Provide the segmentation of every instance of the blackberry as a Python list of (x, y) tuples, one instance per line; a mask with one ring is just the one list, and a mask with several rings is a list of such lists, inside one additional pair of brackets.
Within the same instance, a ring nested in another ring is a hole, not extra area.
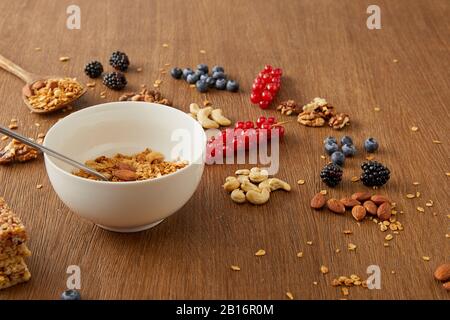
[(125, 71), (127, 70), (130, 63), (129, 60), (128, 56), (124, 53), (119, 51), (114, 51), (116, 52), (113, 52), (109, 60), (110, 65), (114, 68), (121, 71)]
[(91, 78), (95, 78), (99, 77), (102, 73), (103, 71), (103, 67), (101, 63), (97, 61), (92, 61), (86, 64), (84, 70), (85, 74)]
[(361, 165), (363, 172), (360, 178), (364, 185), (371, 187), (376, 186), (378, 187), (384, 185), (389, 180), (390, 176), (390, 170), (386, 167), (380, 163), (376, 161), (371, 161), (365, 162)]
[(328, 164), (321, 170), (320, 174), (321, 180), (325, 183), (330, 187), (334, 187), (338, 185), (342, 178), (343, 171), (342, 170), (339, 166), (332, 163), (329, 164)]
[(111, 73), (106, 73), (103, 77), (103, 84), (107, 87), (114, 90), (119, 90), (123, 89), (126, 85), (127, 81), (125, 77), (122, 73), (118, 72), (109, 72)]

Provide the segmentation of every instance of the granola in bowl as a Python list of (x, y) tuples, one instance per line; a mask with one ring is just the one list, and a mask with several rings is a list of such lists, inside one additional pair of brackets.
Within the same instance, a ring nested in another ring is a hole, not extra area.
[[(111, 182), (121, 182), (146, 180), (156, 178), (173, 173), (180, 169), (184, 168), (188, 165), (187, 161), (164, 161), (164, 155), (148, 148), (145, 149), (145, 150), (139, 153), (131, 155), (124, 155), (119, 153), (112, 157), (100, 156), (93, 160), (89, 160), (85, 162), (87, 166), (99, 172), (109, 178)], [(82, 170), (73, 172), (74, 175), (93, 180), (98, 180), (98, 178)]]

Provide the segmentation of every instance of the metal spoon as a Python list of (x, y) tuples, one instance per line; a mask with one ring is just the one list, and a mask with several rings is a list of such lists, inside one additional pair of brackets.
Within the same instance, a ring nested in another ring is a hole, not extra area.
[(104, 181), (110, 181), (105, 176), (97, 171), (90, 168), (78, 162), (63, 155), (44, 146), (39, 144), (28, 138), (14, 132), (1, 126), (0, 127), (0, 132), (25, 144), (29, 146), (39, 150), (48, 155), (58, 159), (75, 167), (91, 174)]
[[(47, 76), (37, 75), (24, 70), (22, 68), (6, 58), (0, 54), (0, 67), (13, 74), (25, 82), (30, 86), (38, 81), (45, 81), (49, 79), (62, 79), (58, 76)], [(75, 97), (71, 100), (64, 103), (58, 105), (52, 109), (44, 109), (34, 108), (29, 102), (26, 96), (22, 93), (22, 97), (24, 102), (30, 110), (34, 113), (46, 114), (64, 108), (68, 104), (73, 102), (78, 99), (87, 92), (87, 88), (83, 84), (83, 88), (79, 95)]]

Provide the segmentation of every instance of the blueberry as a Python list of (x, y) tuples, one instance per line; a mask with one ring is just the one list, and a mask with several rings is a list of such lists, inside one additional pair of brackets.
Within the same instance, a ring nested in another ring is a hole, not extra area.
[(208, 85), (206, 81), (207, 80), (198, 80), (196, 83), (196, 87), (199, 92), (203, 93), (208, 91)]
[(355, 155), (356, 153), (356, 149), (354, 145), (352, 145), (344, 144), (342, 147), (342, 151), (345, 156), (347, 157), (351, 157)]
[(216, 82), (216, 79), (213, 78), (208, 76), (205, 81), (206, 81), (206, 82), (210, 88), (214, 87)]
[(323, 142), (325, 144), (326, 144), (330, 142), (337, 144), (337, 139), (335, 137), (329, 136), (325, 138)]
[(226, 89), (227, 91), (236, 92), (239, 90), (239, 83), (233, 80), (228, 80), (226, 85)]
[(81, 300), (81, 296), (79, 292), (78, 291), (73, 289), (69, 289), (69, 290), (64, 291), (61, 296), (61, 300)]
[(182, 78), (186, 80), (188, 75), (191, 74), (195, 73), (194, 72), (193, 70), (189, 68), (185, 68), (184, 70), (183, 68), (182, 74), (183, 72)]
[(200, 76), (197, 74), (193, 73), (188, 75), (186, 80), (189, 84), (193, 84), (197, 82), (199, 80)]
[(200, 64), (198, 65), (197, 66), (197, 70), (199, 70), (206, 74), (208, 73), (209, 69), (207, 65), (205, 64)]
[(342, 152), (338, 151), (336, 151), (331, 155), (331, 159), (334, 164), (341, 166), (343, 166), (345, 162), (345, 156)]
[(331, 141), (328, 141), (324, 146), (324, 148), (328, 155), (332, 155), (335, 152), (339, 150), (339, 148), (338, 144)]
[(209, 77), (208, 74), (203, 74), (200, 76), (200, 80), (205, 80)]
[(176, 67), (171, 69), (171, 76), (176, 79), (180, 79), (182, 77), (183, 73), (183, 72), (180, 68)]
[(224, 73), (224, 68), (220, 66), (217, 66), (217, 65), (212, 68), (212, 73), (216, 72), (220, 72)]
[(369, 138), (364, 142), (364, 146), (367, 152), (372, 153), (376, 151), (378, 149), (379, 145), (377, 141), (373, 138)]
[(224, 79), (226, 80), (227, 78), (225, 74), (221, 71), (215, 71), (217, 72), (213, 72), (212, 77), (217, 80), (218, 79)]
[(224, 90), (226, 89), (227, 81), (226, 79), (220, 78), (222, 79), (217, 79), (215, 85), (216, 89), (220, 90)]
[(344, 144), (351, 145), (353, 144), (352, 138), (351, 140), (351, 137), (347, 136), (343, 136), (341, 139), (341, 145), (346, 145)]
[(200, 76), (205, 74), (206, 73), (201, 70), (197, 70), (193, 73), (199, 76), (200, 78)]

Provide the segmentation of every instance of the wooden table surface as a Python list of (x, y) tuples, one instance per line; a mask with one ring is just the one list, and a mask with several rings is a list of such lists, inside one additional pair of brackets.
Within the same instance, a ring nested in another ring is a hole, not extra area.
[[(329, 285), (334, 277), (353, 274), (365, 276), (368, 265), (380, 265), (382, 285), (380, 290), (350, 288), (349, 299), (449, 299), (450, 295), (432, 277), (435, 266), (450, 260), (449, 217), (449, 172), (450, 28), (448, 0), (380, 0), (382, 30), (369, 30), (366, 26), (367, 8), (373, 1), (237, 1), (75, 1), (81, 7), (81, 30), (68, 30), (66, 9), (73, 1), (2, 1), (0, 5), (0, 53), (32, 72), (76, 76), (85, 83), (90, 80), (83, 74), (83, 65), (92, 59), (100, 59), (106, 67), (110, 53), (118, 49), (126, 51), (133, 65), (128, 74), (129, 90), (138, 90), (141, 84), (152, 85), (155, 79), (162, 79), (161, 92), (186, 112), (190, 103), (203, 101), (200, 93), (181, 82), (160, 74), (160, 68), (195, 67), (198, 63), (221, 64), (228, 74), (240, 82), (242, 89), (238, 94), (210, 91), (207, 97), (235, 121), (256, 118), (262, 114), (284, 120), (296, 120), (275, 112), (275, 105), (265, 112), (249, 103), (251, 82), (267, 62), (284, 69), (282, 88), (276, 102), (291, 99), (303, 104), (318, 96), (325, 98), (339, 110), (350, 114), (352, 125), (339, 132), (328, 127), (316, 128), (304, 127), (294, 121), (285, 125), (287, 133), (281, 148), (279, 177), (291, 183), (293, 189), (291, 193), (276, 192), (265, 206), (235, 205), (221, 187), (224, 179), (238, 167), (234, 165), (207, 166), (194, 197), (178, 212), (153, 229), (135, 234), (119, 234), (105, 231), (76, 216), (60, 201), (50, 185), (42, 160), (0, 168), (0, 193), (23, 219), (31, 236), (29, 245), (34, 255), (28, 259), (32, 281), (0, 292), (0, 299), (57, 299), (66, 286), (68, 265), (78, 265), (81, 269), (81, 292), (84, 299), (285, 299), (288, 290), (298, 299), (340, 299), (340, 290)], [(359, 170), (360, 163), (366, 159), (361, 144), (369, 136), (376, 137), (382, 146), (375, 158), (389, 166), (393, 177), (379, 192), (388, 195), (404, 213), (397, 216), (406, 228), (384, 248), (385, 236), (373, 222), (365, 221), (358, 226), (350, 215), (338, 216), (325, 211), (315, 212), (308, 206), (312, 195), (322, 189), (328, 189), (330, 195), (339, 198), (367, 187), (349, 181)], [(11, 118), (19, 119), (19, 132), (35, 138), (68, 113), (59, 112), (50, 116), (30, 114), (21, 100), (21, 80), (0, 70), (1, 124), (8, 125)], [(361, 153), (346, 163), (343, 183), (335, 189), (326, 188), (319, 178), (319, 170), (329, 160), (321, 158), (323, 137), (330, 135), (340, 136), (352, 135)], [(99, 95), (104, 88), (97, 79), (97, 85), (75, 106), (73, 111), (107, 101), (116, 101), (121, 94), (108, 90), (104, 100)], [(408, 200), (405, 194), (421, 191), (421, 198)], [(255, 257), (254, 253), (262, 247), (268, 254), (263, 257)], [(331, 271), (324, 276), (319, 270), (322, 264)], [(357, 251), (346, 250), (349, 243), (357, 244)], [(240, 265), (241, 272), (231, 271), (230, 265)], [(343, 235), (343, 229), (352, 229), (353, 235)], [(71, 57), (69, 62), (59, 62), (61, 56)], [(424, 213), (416, 212), (417, 205), (426, 208)], [(425, 207), (428, 200), (434, 200), (434, 207)], [(430, 256), (430, 262), (423, 261), (422, 256)], [(296, 257), (298, 251), (303, 251), (303, 258)], [(297, 186), (299, 178), (307, 182)]]

